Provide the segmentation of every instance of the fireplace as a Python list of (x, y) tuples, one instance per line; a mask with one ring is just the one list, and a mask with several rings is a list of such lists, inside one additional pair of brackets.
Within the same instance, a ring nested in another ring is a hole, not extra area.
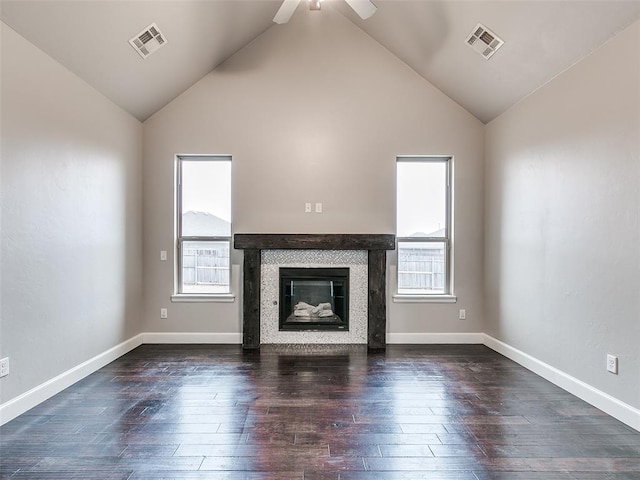
[(279, 331), (295, 331), (320, 330), (349, 331), (349, 268), (279, 268)]
[[(243, 349), (248, 350), (259, 349), (261, 342), (261, 308), (278, 303), (276, 299), (261, 299), (262, 253), (281, 250), (364, 251), (367, 263), (365, 336), (369, 351), (384, 351), (386, 344), (386, 251), (395, 249), (395, 235), (391, 234), (265, 234), (235, 233), (234, 238), (234, 248), (244, 250), (242, 295), (243, 299), (242, 313), (243, 321)], [(276, 333), (302, 335), (319, 334), (329, 336), (339, 332), (281, 332)], [(350, 330), (339, 336), (350, 336), (357, 327), (352, 314)], [(278, 321), (276, 311), (276, 332)], [(355, 300), (352, 294), (351, 303)], [(277, 277), (275, 283), (277, 287)]]

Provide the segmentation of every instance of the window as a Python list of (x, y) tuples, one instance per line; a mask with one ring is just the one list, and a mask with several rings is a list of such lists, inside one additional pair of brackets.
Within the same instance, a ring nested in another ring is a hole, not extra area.
[(397, 294), (402, 295), (452, 295), (451, 273), (451, 157), (423, 157), (397, 157), (397, 253), (398, 257), (397, 276)]
[(177, 161), (177, 270), (177, 294), (223, 294), (230, 293), (231, 202), (231, 156), (178, 156)]

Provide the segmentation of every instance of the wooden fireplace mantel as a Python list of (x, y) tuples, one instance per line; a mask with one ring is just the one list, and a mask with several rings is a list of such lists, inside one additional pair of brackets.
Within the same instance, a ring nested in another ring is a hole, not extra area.
[(234, 248), (244, 250), (243, 281), (243, 349), (258, 349), (260, 345), (260, 299), (261, 277), (261, 250), (282, 249), (300, 250), (304, 249), (321, 250), (368, 250), (368, 323), (367, 342), (369, 351), (383, 351), (386, 347), (386, 250), (395, 250), (395, 235), (391, 234), (234, 234)]
[(326, 250), (395, 250), (395, 235), (391, 234), (234, 234), (234, 249), (257, 249), (261, 250), (272, 249), (303, 249)]

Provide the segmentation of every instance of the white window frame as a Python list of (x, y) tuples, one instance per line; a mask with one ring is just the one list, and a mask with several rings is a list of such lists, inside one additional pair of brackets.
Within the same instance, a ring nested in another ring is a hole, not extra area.
[[(232, 162), (232, 155), (194, 155), (182, 154), (176, 155), (175, 170), (175, 258), (174, 293), (171, 297), (172, 302), (232, 302), (236, 299), (231, 289), (233, 284), (231, 255), (232, 249), (232, 226), (229, 236), (182, 236), (182, 177), (183, 161), (219, 161)], [(224, 242), (228, 243), (230, 255), (229, 262), (229, 282), (227, 292), (183, 293), (183, 258), (182, 254), (183, 244), (190, 241), (207, 242)]]
[[(446, 204), (444, 237), (396, 237), (396, 266), (394, 302), (429, 302), (452, 303), (457, 301), (454, 292), (453, 259), (453, 186), (454, 158), (450, 155), (405, 155), (396, 157), (396, 173), (398, 164), (402, 162), (437, 162), (446, 164)], [(415, 242), (426, 243), (445, 243), (445, 271), (444, 292), (432, 293), (421, 292), (417, 293), (398, 293), (399, 277), (399, 246), (400, 242), (405, 243)], [(396, 188), (398, 188), (397, 177), (396, 175)]]

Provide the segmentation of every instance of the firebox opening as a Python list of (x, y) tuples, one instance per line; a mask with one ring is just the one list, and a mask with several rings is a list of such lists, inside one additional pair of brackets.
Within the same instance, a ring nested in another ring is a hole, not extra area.
[(281, 331), (294, 331), (325, 330), (348, 331), (349, 327), (348, 319), (349, 303), (348, 293), (349, 287), (349, 268), (280, 268), (280, 310), (279, 327)]

